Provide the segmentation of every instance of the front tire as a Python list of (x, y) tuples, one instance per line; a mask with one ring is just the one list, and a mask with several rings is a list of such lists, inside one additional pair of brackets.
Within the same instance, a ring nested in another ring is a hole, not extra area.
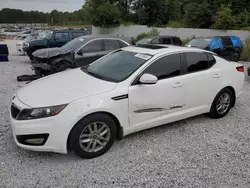
[(231, 90), (227, 88), (225, 88), (218, 93), (213, 102), (211, 108), (209, 115), (213, 118), (217, 118), (216, 119), (224, 117), (230, 110), (233, 105), (234, 98), (233, 94)]
[(85, 158), (92, 158), (97, 157), (103, 154), (109, 150), (114, 142), (114, 141), (116, 137), (116, 127), (115, 123), (111, 117), (105, 114), (94, 114), (86, 117), (81, 120), (76, 124), (72, 130), (70, 137), (70, 143), (73, 150), (78, 156)]

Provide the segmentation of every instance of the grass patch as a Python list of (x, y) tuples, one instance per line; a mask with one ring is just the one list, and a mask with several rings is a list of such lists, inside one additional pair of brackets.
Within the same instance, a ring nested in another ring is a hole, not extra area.
[(243, 51), (242, 51), (240, 59), (242, 61), (250, 61), (250, 37), (247, 37), (244, 43)]

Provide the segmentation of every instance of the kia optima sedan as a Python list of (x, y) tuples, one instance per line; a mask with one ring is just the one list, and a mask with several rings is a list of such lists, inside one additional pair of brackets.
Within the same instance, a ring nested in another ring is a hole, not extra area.
[(104, 154), (112, 145), (114, 140), (135, 132), (173, 122), (201, 114), (207, 113), (213, 118), (223, 118), (235, 104), (237, 98), (243, 90), (244, 74), (244, 69), (242, 65), (222, 59), (213, 53), (201, 49), (171, 46), (148, 46), (142, 47), (126, 47), (112, 52), (87, 66), (55, 74), (32, 82), (17, 91), (13, 97), (11, 108), (11, 122), (14, 138), (17, 145), (29, 150), (65, 153), (72, 150), (78, 155), (85, 158), (92, 158)]

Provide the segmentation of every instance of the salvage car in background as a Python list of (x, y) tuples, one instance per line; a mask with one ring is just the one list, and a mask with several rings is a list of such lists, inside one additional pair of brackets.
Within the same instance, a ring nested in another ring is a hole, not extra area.
[(238, 62), (240, 58), (241, 53), (243, 48), (243, 44), (239, 37), (235, 36), (218, 36), (216, 37), (196, 38), (192, 40), (188, 43), (185, 45), (188, 47), (194, 47), (203, 49), (211, 51), (228, 60)]
[(136, 42), (136, 46), (148, 44), (157, 44), (172, 45), (176, 45), (181, 46), (182, 44), (182, 42), (180, 38), (176, 36), (153, 36), (155, 37), (150, 37), (144, 38)]
[(235, 104), (237, 98), (243, 90), (244, 76), (244, 67), (237, 63), (229, 62), (213, 53), (201, 49), (172, 46), (154, 46), (153, 49), (129, 46), (112, 52), (96, 61), (90, 65), (48, 76), (30, 83), (17, 91), (12, 98), (11, 113), (11, 124), (14, 138), (17, 145), (28, 150), (67, 153), (70, 147), (79, 156), (87, 158), (97, 157), (105, 153), (112, 145), (115, 139), (139, 131), (201, 114), (208, 113), (214, 118), (223, 118)]
[(33, 58), (32, 53), (35, 51), (39, 49), (56, 47), (60, 47), (64, 45), (68, 42), (80, 36), (88, 35), (90, 33), (86, 30), (84, 29), (78, 30), (70, 29), (68, 30), (56, 30), (49, 32), (48, 31), (44, 37), (45, 38), (39, 38), (41, 39), (34, 40), (24, 43), (23, 51), (27, 53), (27, 54), (32, 61)]
[(34, 52), (33, 55), (32, 65), (35, 71), (38, 76), (45, 76), (68, 69), (70, 69), (87, 65), (91, 63), (105, 55), (117, 49), (125, 47), (130, 45), (130, 41), (127, 39), (118, 37), (106, 36), (100, 36), (94, 37), (89, 35), (87, 36), (82, 36), (75, 39), (69, 42), (60, 48), (51, 48), (41, 49)]

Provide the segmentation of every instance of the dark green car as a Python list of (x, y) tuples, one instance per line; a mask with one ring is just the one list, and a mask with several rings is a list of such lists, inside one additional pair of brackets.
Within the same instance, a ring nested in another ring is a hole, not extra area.
[(70, 29), (72, 30), (57, 30), (45, 32), (42, 37), (38, 38), (39, 39), (32, 40), (28, 42), (24, 43), (23, 51), (28, 55), (31, 60), (33, 59), (33, 57), (32, 53), (37, 50), (40, 49), (47, 48), (60, 47), (64, 45), (68, 42), (80, 36), (89, 35), (89, 33), (88, 31), (84, 29), (76, 30)]

